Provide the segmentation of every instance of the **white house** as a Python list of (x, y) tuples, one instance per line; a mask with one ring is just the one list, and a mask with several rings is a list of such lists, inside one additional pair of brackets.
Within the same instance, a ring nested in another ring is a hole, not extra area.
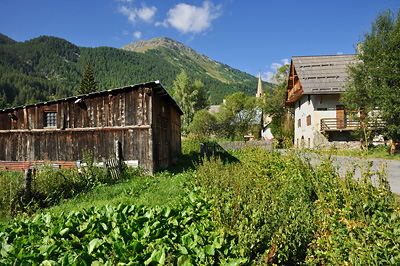
[(299, 147), (304, 146), (309, 148), (313, 148), (317, 146), (329, 146), (333, 144), (339, 146), (354, 143), (355, 139), (349, 132), (357, 128), (359, 123), (354, 117), (354, 113), (346, 111), (344, 107), (339, 100), (340, 96), (345, 90), (345, 81), (348, 76), (347, 71), (347, 66), (356, 60), (356, 55), (330, 55), (328, 56), (306, 56), (292, 57), (287, 89), (286, 107), (295, 107), (295, 146)]

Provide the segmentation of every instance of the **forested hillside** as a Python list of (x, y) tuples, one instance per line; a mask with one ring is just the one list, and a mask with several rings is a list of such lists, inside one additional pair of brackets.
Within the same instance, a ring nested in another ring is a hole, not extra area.
[[(24, 42), (17, 42), (0, 33), (0, 108), (17, 106), (71, 96), (75, 94), (83, 75), (86, 66), (89, 60), (94, 71), (95, 79), (98, 85), (98, 90), (105, 90), (145, 82), (159, 80), (168, 90), (172, 90), (174, 78), (184, 69), (190, 77), (200, 79), (204, 84), (213, 104), (221, 103), (223, 98), (238, 91), (242, 91), (247, 95), (255, 95), (257, 88), (257, 79), (253, 76), (212, 60), (204, 56), (197, 56), (198, 58), (188, 55), (185, 50), (191, 49), (183, 45), (177, 48), (165, 47), (150, 48), (143, 52), (128, 51), (109, 47), (101, 47), (95, 48), (79, 47), (63, 39), (47, 36), (43, 36)], [(270, 84), (266, 83), (265, 88), (271, 88)]]

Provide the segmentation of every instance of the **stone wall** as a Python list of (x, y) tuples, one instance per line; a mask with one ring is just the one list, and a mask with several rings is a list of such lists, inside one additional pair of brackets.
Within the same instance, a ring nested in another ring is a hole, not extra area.
[(218, 145), (225, 150), (233, 150), (249, 148), (255, 147), (259, 147), (268, 150), (272, 151), (273, 149), (273, 141), (267, 141), (269, 140), (265, 141), (222, 141), (218, 142)]

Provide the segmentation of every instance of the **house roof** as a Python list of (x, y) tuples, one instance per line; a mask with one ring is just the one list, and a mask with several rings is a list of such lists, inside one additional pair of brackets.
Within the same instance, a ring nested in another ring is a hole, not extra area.
[(355, 62), (356, 55), (330, 55), (326, 56), (298, 56), (292, 57), (292, 64), (300, 80), (303, 90), (303, 94), (337, 94), (342, 92), (345, 90), (344, 86), (346, 79), (348, 76), (347, 71), (347, 67), (350, 63)]
[(34, 106), (50, 104), (71, 100), (77, 100), (84, 97), (94, 97), (110, 93), (111, 92), (116, 92), (125, 90), (128, 88), (140, 87), (144, 87), (151, 88), (155, 92), (164, 96), (168, 96), (168, 101), (176, 108), (181, 115), (183, 115), (183, 112), (177, 102), (163, 86), (159, 81), (155, 81), (151, 82), (131, 85), (114, 89), (90, 93), (89, 94), (79, 95), (71, 97), (55, 100), (26, 105), (27, 106), (22, 106), (5, 109), (0, 110), (0, 112), (5, 112), (18, 109)]

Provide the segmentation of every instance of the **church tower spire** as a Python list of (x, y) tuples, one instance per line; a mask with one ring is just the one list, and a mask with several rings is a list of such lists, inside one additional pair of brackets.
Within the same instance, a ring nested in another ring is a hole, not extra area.
[(261, 98), (263, 94), (262, 83), (261, 77), (261, 73), (259, 72), (258, 88), (257, 91), (256, 96), (257, 98)]

